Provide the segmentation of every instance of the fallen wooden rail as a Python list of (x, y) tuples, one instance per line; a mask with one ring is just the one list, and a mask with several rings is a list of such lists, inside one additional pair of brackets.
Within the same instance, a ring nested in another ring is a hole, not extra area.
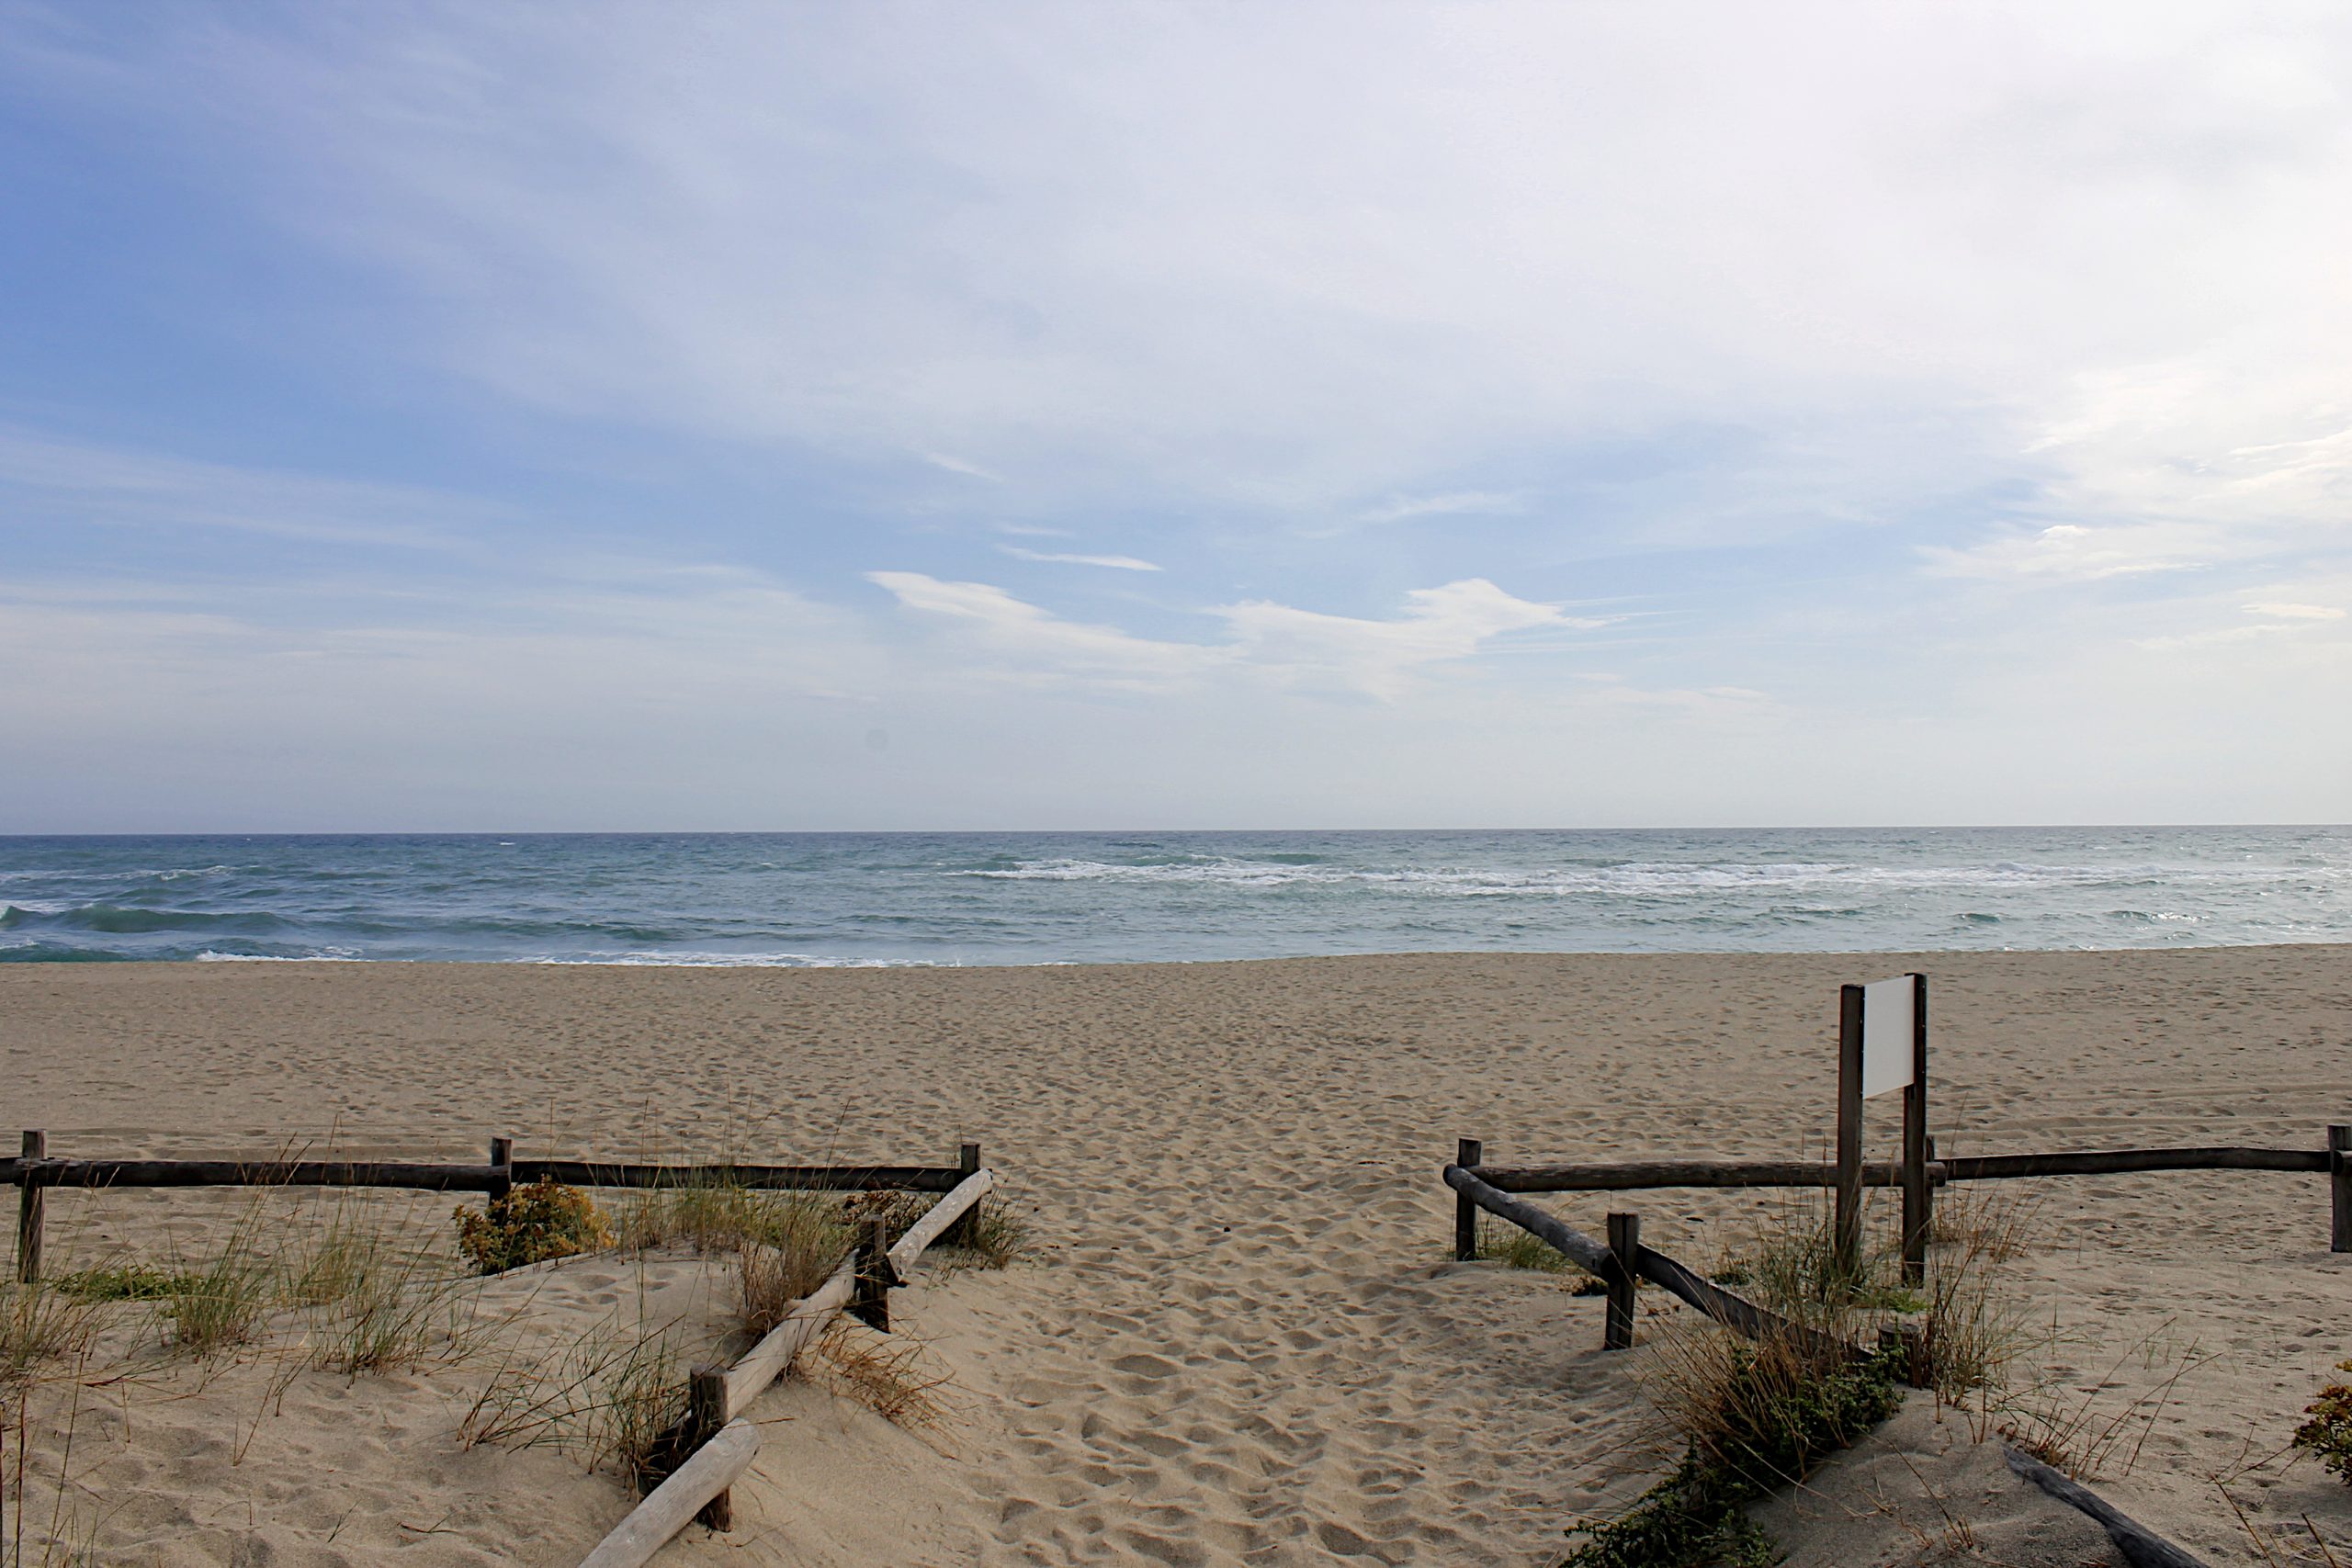
[(1604, 1344), (1609, 1348), (1624, 1348), (1632, 1344), (1632, 1280), (1647, 1280), (1713, 1319), (1754, 1339), (1785, 1334), (1819, 1353), (1851, 1359), (1863, 1353), (1845, 1342), (1787, 1319), (1722, 1287), (1666, 1255), (1639, 1244), (1637, 1226), (1623, 1224), (1633, 1216), (1611, 1215), (1612, 1226), (1623, 1243), (1613, 1248), (1573, 1229), (1542, 1210), (1515, 1199), (1485, 1182), (1476, 1172), (1451, 1163), (1442, 1171), (1447, 1185), (1476, 1206), (1533, 1234), (1611, 1286), (1612, 1298)]

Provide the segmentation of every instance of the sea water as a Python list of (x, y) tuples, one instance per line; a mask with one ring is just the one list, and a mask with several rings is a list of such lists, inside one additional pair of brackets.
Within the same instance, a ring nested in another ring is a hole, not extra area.
[(343, 959), (806, 965), (1010, 964), (1217, 959), (1409, 951), (1820, 951), (2103, 948), (2352, 941), (2352, 829), (2339, 827), (1706, 830), (0, 837), (0, 961)]

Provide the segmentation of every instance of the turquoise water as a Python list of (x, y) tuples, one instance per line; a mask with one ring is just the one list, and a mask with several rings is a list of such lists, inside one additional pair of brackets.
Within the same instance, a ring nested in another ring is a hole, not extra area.
[(1645, 831), (338, 836), (0, 838), (0, 961), (311, 959), (813, 964), (1097, 962), (1439, 950), (1820, 951), (2131, 947), (2352, 940), (2352, 828)]

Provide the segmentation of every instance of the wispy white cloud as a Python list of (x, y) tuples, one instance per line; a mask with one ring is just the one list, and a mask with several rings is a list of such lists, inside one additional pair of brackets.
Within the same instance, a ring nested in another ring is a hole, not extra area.
[(949, 455), (938, 453), (924, 453), (922, 459), (929, 465), (948, 472), (1000, 484), (1005, 481), (1002, 475), (974, 463)]
[(1230, 660), (1227, 650), (1135, 637), (1117, 628), (1069, 621), (989, 584), (944, 581), (911, 571), (872, 571), (865, 575), (909, 609), (959, 624), (985, 650), (1011, 661), (1003, 672), (1021, 679), (1104, 681), (1123, 684), (1164, 682), (1193, 678)]
[(1524, 510), (1525, 497), (1521, 491), (1466, 491), (1397, 498), (1357, 512), (1354, 517), (1363, 523), (1384, 524), (1424, 517), (1477, 514), (1495, 515), (1515, 514)]
[(2347, 613), (2346, 609), (2336, 606), (2293, 603), (2258, 603), (2243, 606), (2247, 614), (2288, 620), (2316, 621), (2331, 621), (2346, 619)]
[(1566, 616), (1556, 607), (1521, 600), (1480, 579), (1408, 592), (1404, 615), (1386, 620), (1340, 616), (1261, 601), (1225, 606), (1212, 612), (1227, 625), (1228, 639), (1215, 645), (1140, 638), (1117, 628), (1071, 622), (989, 584), (944, 581), (919, 573), (877, 570), (867, 575), (910, 610), (963, 623), (989, 650), (1015, 660), (1014, 672), (1028, 677), (1159, 682), (1192, 680), (1216, 671), (1238, 672), (1309, 685), (1335, 686), (1390, 698), (1409, 688), (1413, 673), (1427, 666), (1471, 658), (1498, 637), (1536, 627), (1569, 628), (1600, 624)]
[(1031, 562), (1080, 565), (1142, 572), (1156, 572), (1163, 570), (1159, 565), (1133, 557), (1076, 553), (1043, 552), (1001, 543), (998, 547), (1004, 554)]
[(2227, 541), (2211, 527), (2182, 524), (2150, 524), (2094, 526), (2058, 523), (2032, 532), (2015, 531), (1969, 547), (1925, 547), (1921, 552), (1932, 569), (1945, 575), (2046, 581), (2082, 581), (2185, 570), (2204, 565), (2229, 548)]

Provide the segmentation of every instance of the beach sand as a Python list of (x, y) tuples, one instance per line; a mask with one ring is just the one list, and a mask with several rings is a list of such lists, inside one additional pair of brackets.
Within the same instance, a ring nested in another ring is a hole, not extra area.
[[(332, 1135), (351, 1153), (477, 1158), (491, 1134), (513, 1134), (522, 1153), (942, 1161), (974, 1138), (1029, 1213), (1040, 1255), (1006, 1272), (925, 1273), (893, 1313), (957, 1379), (947, 1425), (918, 1435), (799, 1384), (763, 1402), (771, 1429), (736, 1537), (674, 1547), (678, 1562), (1547, 1564), (1577, 1517), (1636, 1495), (1664, 1462), (1634, 1354), (1600, 1351), (1601, 1303), (1543, 1275), (1449, 1262), (1452, 1201), (1437, 1176), (1460, 1134), (1482, 1137), (1495, 1163), (1653, 1156), (1817, 1156), (1830, 1137), (1838, 984), (1923, 968), (1933, 983), (1935, 1129), (1944, 1153), (2210, 1143), (2319, 1147), (2328, 1121), (2352, 1121), (2352, 947), (2310, 946), (2142, 953), (1882, 955), (1413, 955), (1234, 964), (882, 971), (292, 964), (0, 966), (0, 1116), (48, 1131), (52, 1154), (251, 1154)], [(2352, 1256), (2330, 1254), (2324, 1178), (2220, 1172), (2041, 1180), (2020, 1277), (2052, 1382), (2045, 1400), (2109, 1437), (2103, 1494), (2212, 1562), (2315, 1561), (2303, 1517), (2346, 1555), (2352, 1492), (2307, 1461), (2245, 1470), (2229, 1486), (2264, 1537), (2258, 1549), (2215, 1483), (2281, 1448), (2352, 1334)], [(617, 1487), (554, 1451), (454, 1450), (471, 1369), (354, 1380), (305, 1372), (273, 1411), (259, 1364), (183, 1380), (161, 1416), (132, 1400), (76, 1453), (99, 1493), (119, 1493), (107, 1562), (573, 1562), (628, 1506)], [(51, 1197), (59, 1266), (221, 1213), (225, 1196), (184, 1192)], [(546, 1321), (590, 1318), (643, 1284), (723, 1302), (709, 1269), (668, 1257), (591, 1259), (549, 1272)], [(1619, 1194), (1643, 1215), (1645, 1242), (1705, 1268), (1758, 1211), (1759, 1195)], [(207, 1545), (132, 1550), (176, 1518), (204, 1520)], [(1595, 1234), (1609, 1201), (1555, 1205)], [(1873, 1106), (1872, 1146), (1889, 1147), (1894, 1117)], [(222, 1422), (254, 1429), (232, 1463)], [(214, 1446), (170, 1434), (209, 1421)]]

